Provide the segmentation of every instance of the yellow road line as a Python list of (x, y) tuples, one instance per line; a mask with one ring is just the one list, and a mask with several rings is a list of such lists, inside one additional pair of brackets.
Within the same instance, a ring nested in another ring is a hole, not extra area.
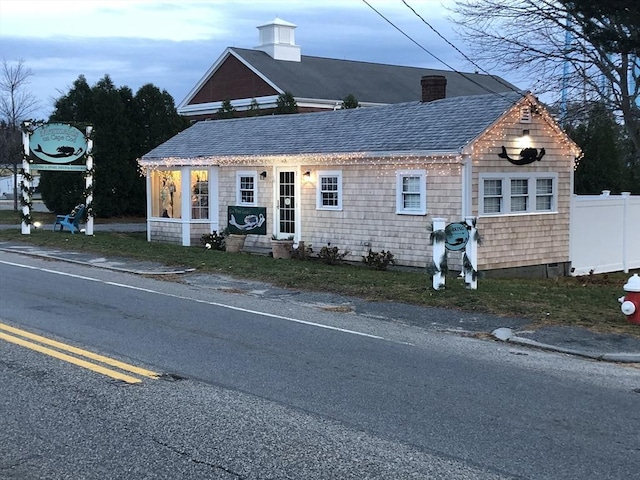
[[(0, 323), (0, 329), (28, 339), (34, 340), (40, 343), (54, 347), (60, 350), (69, 352), (131, 373), (150, 378), (155, 379), (159, 378), (159, 374), (155, 372), (132, 365), (60, 342)], [(131, 383), (140, 383), (139, 379), (86, 361), (14, 336), (6, 334), (0, 332), (0, 338), (31, 349), (69, 362), (97, 372), (106, 375)]]

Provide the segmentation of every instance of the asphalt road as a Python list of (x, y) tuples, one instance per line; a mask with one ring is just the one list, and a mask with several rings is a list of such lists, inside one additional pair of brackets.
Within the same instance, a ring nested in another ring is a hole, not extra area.
[(330, 478), (518, 478), (579, 479), (633, 478), (640, 462), (638, 443), (640, 370), (633, 367), (599, 363), (551, 353), (524, 350), (361, 316), (310, 308), (282, 299), (263, 299), (58, 262), (0, 253), (0, 322), (164, 374), (159, 380), (146, 378), (139, 384), (129, 385), (0, 339), (0, 412), (5, 428), (0, 429), (0, 478)]

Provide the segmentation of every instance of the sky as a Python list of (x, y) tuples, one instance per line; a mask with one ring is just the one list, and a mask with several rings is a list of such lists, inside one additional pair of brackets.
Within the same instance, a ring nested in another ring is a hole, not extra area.
[[(20, 61), (33, 73), (26, 88), (38, 99), (40, 107), (32, 117), (45, 120), (52, 111), (55, 99), (67, 93), (80, 75), (84, 75), (91, 87), (107, 73), (117, 87), (128, 86), (135, 92), (149, 82), (172, 95), (177, 107), (227, 47), (252, 48), (258, 45), (258, 26), (268, 23), (277, 17), (297, 25), (294, 39), (304, 55), (441, 69), (455, 69), (468, 72), (476, 69), (435, 33), (400, 0), (290, 0), (286, 1), (250, 0), (0, 0), (0, 59), (11, 64)], [(449, 9), (455, 0), (405, 0), (409, 5), (441, 34), (464, 52), (468, 47), (455, 31)], [(423, 50), (376, 13), (372, 6), (428, 51)], [(527, 88), (508, 76), (502, 76), (523, 88)]]

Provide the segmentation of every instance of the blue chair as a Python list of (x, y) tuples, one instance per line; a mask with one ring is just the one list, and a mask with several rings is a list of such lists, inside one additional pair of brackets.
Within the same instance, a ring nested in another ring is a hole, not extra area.
[(53, 226), (54, 231), (56, 230), (56, 226), (59, 225), (60, 227), (59, 231), (63, 231), (64, 227), (67, 227), (72, 234), (80, 231), (79, 225), (83, 218), (86, 210), (85, 205), (81, 204), (74, 207), (70, 214), (64, 215), (57, 215), (56, 220)]

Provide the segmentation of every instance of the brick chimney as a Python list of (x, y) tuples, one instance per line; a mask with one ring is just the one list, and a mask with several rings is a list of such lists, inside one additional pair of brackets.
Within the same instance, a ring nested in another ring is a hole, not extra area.
[(446, 96), (446, 77), (441, 75), (426, 75), (421, 77), (422, 97), (420, 101), (424, 103), (445, 98)]

